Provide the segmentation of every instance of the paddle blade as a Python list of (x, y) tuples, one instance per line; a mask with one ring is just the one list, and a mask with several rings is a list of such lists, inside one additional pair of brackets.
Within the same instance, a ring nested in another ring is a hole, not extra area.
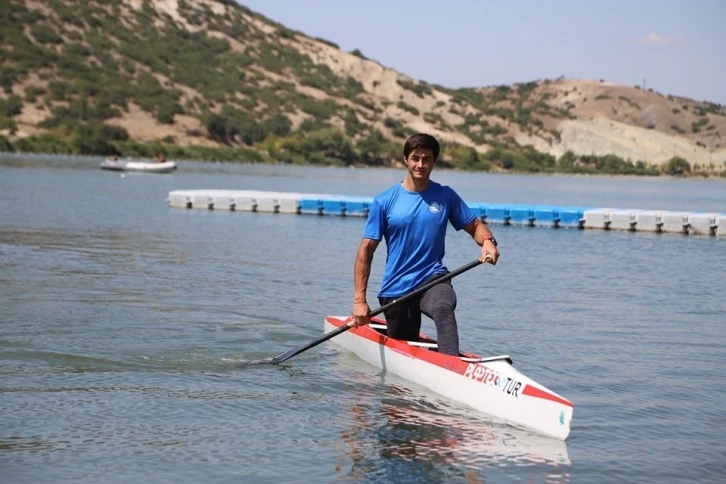
[(294, 356), (320, 344), (350, 329), (354, 324), (351, 320), (351, 322), (335, 330), (328, 333), (306, 345), (289, 351), (270, 359), (272, 364), (279, 364)]
[(291, 358), (296, 355), (322, 343), (335, 336), (350, 329), (353, 325), (352, 321), (346, 325), (326, 334), (310, 343), (302, 347), (296, 348), (274, 357), (269, 357), (264, 359), (245, 361), (245, 360), (237, 362), (235, 366), (242, 367), (270, 364), (271, 365), (277, 365)]

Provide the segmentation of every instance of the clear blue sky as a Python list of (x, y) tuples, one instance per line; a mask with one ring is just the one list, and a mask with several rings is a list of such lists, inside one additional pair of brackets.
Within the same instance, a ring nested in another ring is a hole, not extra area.
[(527, 81), (560, 76), (606, 80), (626, 84), (643, 84), (660, 92), (726, 104), (726, 0), (440, 0), (241, 0), (242, 4), (290, 28), (335, 42), (346, 52), (358, 48), (368, 57), (414, 78), (451, 87), (474, 87)]

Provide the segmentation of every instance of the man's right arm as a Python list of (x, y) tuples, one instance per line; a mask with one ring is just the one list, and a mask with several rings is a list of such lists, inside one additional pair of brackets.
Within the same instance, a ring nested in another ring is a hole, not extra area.
[(363, 238), (358, 249), (354, 266), (354, 295), (353, 316), (357, 326), (368, 324), (370, 321), (370, 308), (367, 302), (367, 287), (374, 253), (380, 241), (366, 238)]

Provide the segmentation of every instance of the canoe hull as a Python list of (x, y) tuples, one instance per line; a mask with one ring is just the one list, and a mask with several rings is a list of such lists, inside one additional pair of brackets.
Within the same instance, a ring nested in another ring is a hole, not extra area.
[[(568, 438), (573, 412), (573, 404), (520, 372), (505, 359), (483, 363), (467, 362), (457, 357), (446, 355), (421, 347), (411, 346), (406, 342), (390, 338), (369, 327), (352, 328), (330, 340), (334, 343), (351, 351), (368, 363), (425, 387), (439, 394), (518, 427), (561, 440)], [(324, 322), (324, 332), (329, 332), (348, 322), (345, 317), (327, 316)], [(477, 358), (474, 354), (465, 354), (466, 357)], [(379, 324), (386, 324), (380, 320), (374, 320)], [(422, 334), (422, 339), (431, 340)]]

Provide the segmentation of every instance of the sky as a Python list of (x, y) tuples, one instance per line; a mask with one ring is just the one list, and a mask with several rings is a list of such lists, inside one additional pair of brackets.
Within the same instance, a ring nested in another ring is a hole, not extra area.
[(243, 5), (277, 22), (312, 37), (321, 37), (336, 43), (345, 51), (359, 49), (364, 55), (413, 78), (452, 88), (489, 86), (557, 77), (597, 79), (649, 88), (663, 93), (726, 104), (726, 0), (378, 0), (240, 0)]

